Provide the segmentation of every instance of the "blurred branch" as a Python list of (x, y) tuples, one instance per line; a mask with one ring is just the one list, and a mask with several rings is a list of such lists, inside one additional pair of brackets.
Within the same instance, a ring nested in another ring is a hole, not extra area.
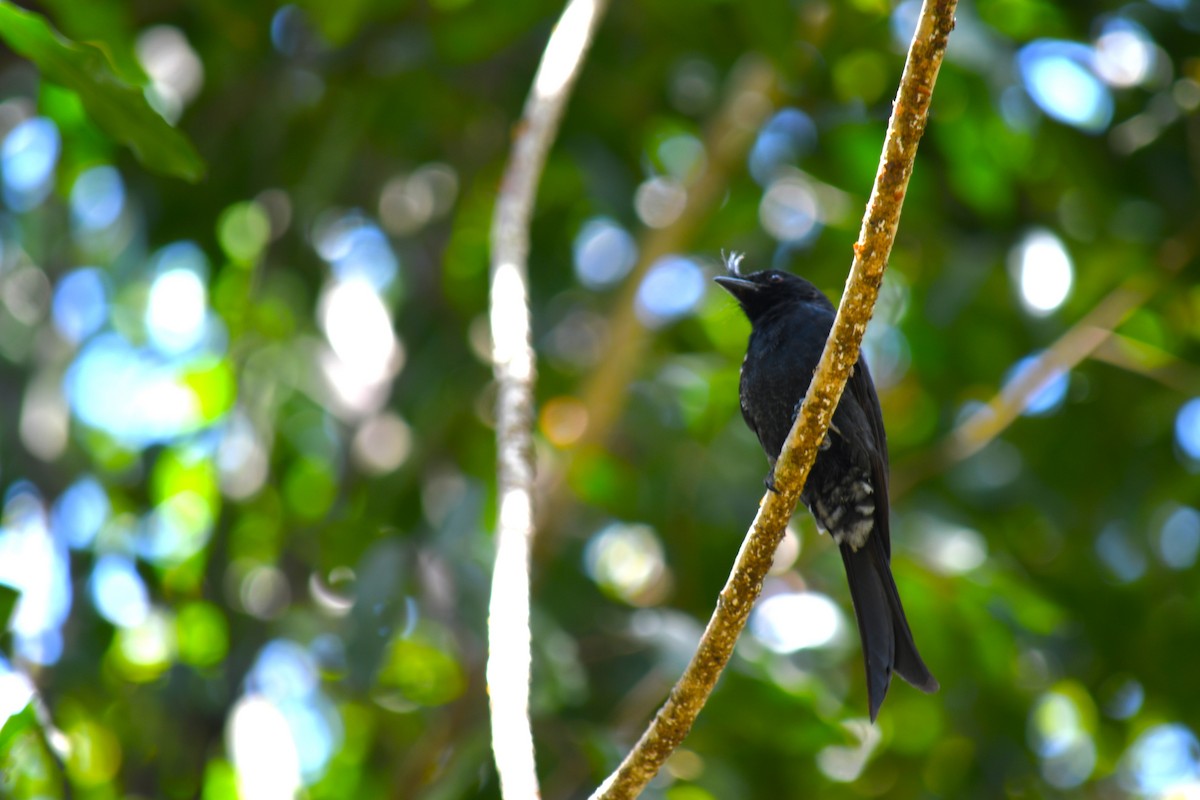
[(1200, 368), (1158, 347), (1114, 333), (1109, 333), (1092, 354), (1092, 358), (1151, 379), (1172, 390), (1188, 396), (1200, 395)]
[(1135, 278), (1127, 281), (1107, 296), (1038, 357), (1032, 366), (1015, 380), (1002, 387), (991, 400), (956, 427), (929, 455), (892, 471), (893, 498), (901, 496), (922, 480), (980, 451), (1015, 421), (1050, 381), (1074, 368), (1100, 348), (1122, 322), (1147, 299), (1150, 291), (1138, 285), (1143, 281)]
[(999, 391), (987, 405), (974, 413), (952, 432), (942, 446), (943, 458), (952, 461), (960, 461), (978, 452), (1012, 423), (1048, 383), (1077, 365), (1089, 356), (1126, 317), (1146, 299), (1146, 291), (1134, 288), (1132, 280), (1111, 293), (1038, 357), (1033, 366)]
[(532, 508), (534, 473), (532, 435), (535, 358), (531, 343), (527, 272), (530, 223), (538, 182), (581, 63), (606, 5), (606, 0), (570, 0), (548, 41), (516, 134), (497, 200), (491, 231), (490, 317), (494, 368), (497, 384), (498, 532), (489, 611), (489, 656), (486, 671), (492, 722), (492, 747), (504, 798), (538, 798), (539, 794), (529, 711), (531, 652), (529, 581), (529, 555), (534, 523)]
[(989, 403), (962, 423), (929, 453), (913, 458), (891, 472), (892, 499), (902, 495), (927, 478), (976, 453), (1015, 421), (1049, 380), (1074, 368), (1090, 357), (1142, 374), (1179, 391), (1192, 394), (1200, 378), (1200, 371), (1148, 345), (1119, 336), (1113, 332), (1163, 284), (1192, 262), (1200, 248), (1200, 215), (1194, 217), (1175, 234), (1163, 241), (1158, 253), (1159, 277), (1148, 284), (1145, 277), (1132, 277), (1108, 295), (1057, 340), (1019, 380), (1001, 388)]
[(871, 316), (894, 239), (917, 148), (926, 125), (932, 92), (954, 21), (955, 0), (926, 0), (922, 7), (889, 123), (880, 165), (864, 217), (846, 287), (825, 350), (775, 468), (776, 492), (768, 492), (760, 503), (760, 508), (693, 658), (658, 715), (616, 772), (592, 796), (606, 800), (636, 797), (688, 733), (730, 656), (767, 572), (848, 378), (858, 359), (862, 337)]
[[(648, 229), (639, 244), (639, 258), (614, 302), (604, 355), (581, 392), (588, 425), (582, 437), (572, 448), (569, 458), (604, 445), (621, 413), (651, 335), (637, 315), (635, 297), (649, 268), (663, 257), (686, 247), (725, 196), (731, 174), (740, 169), (753, 138), (775, 105), (778, 79), (773, 67), (761, 57), (748, 56), (735, 68), (724, 102), (707, 129), (704, 141), (707, 169), (688, 187), (685, 207), (675, 221), (662, 228)], [(555, 521), (566, 499), (564, 474), (548, 476), (541, 519)]]
[(686, 205), (677, 219), (668, 226), (648, 231), (639, 248), (639, 258), (616, 301), (605, 355), (583, 390), (583, 399), (588, 415), (588, 428), (578, 444), (580, 448), (603, 444), (623, 408), (628, 389), (649, 338), (647, 329), (636, 314), (636, 295), (649, 268), (661, 258), (684, 248), (725, 195), (731, 173), (739, 169), (756, 133), (773, 107), (777, 76), (769, 63), (757, 57), (751, 57), (739, 65), (724, 103), (705, 136), (705, 153), (709, 154), (710, 165), (687, 191)]

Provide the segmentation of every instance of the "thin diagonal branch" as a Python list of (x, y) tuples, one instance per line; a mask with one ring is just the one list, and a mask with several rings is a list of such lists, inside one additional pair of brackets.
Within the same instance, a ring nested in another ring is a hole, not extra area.
[(925, 456), (912, 459), (893, 472), (892, 498), (901, 497), (915, 485), (948, 467), (977, 453), (1016, 421), (1042, 389), (1057, 376), (1067, 373), (1095, 353), (1128, 316), (1145, 302), (1151, 293), (1141, 278), (1132, 278), (1114, 290), (1037, 357), (1030, 368), (1015, 380), (1001, 387), (990, 401), (962, 422)]
[(1105, 339), (1092, 355), (1092, 359), (1114, 366), (1155, 381), (1165, 387), (1185, 396), (1195, 396), (1200, 393), (1200, 368), (1167, 351), (1150, 344), (1110, 332)]
[[(988, 404), (962, 422), (929, 451), (908, 459), (892, 473), (891, 491), (893, 498), (901, 496), (929, 477), (978, 452), (1010, 426), (1029, 405), (1049, 380), (1076, 367), (1089, 357), (1143, 374), (1183, 393), (1195, 386), (1199, 372), (1165, 352), (1150, 356), (1146, 345), (1132, 342), (1116, 334), (1116, 329), (1135, 311), (1157, 293), (1195, 257), (1200, 248), (1200, 218), (1194, 217), (1160, 245), (1158, 258), (1159, 276), (1149, 279), (1140, 274), (1127, 279), (1074, 324), (1037, 358), (1033, 367), (1025, 372), (1020, 379), (1000, 388)], [(1159, 362), (1157, 368), (1147, 361)], [(1130, 351), (1140, 351), (1140, 358)]]
[(539, 796), (529, 711), (531, 644), (529, 621), (529, 555), (534, 523), (532, 505), (534, 474), (532, 437), (535, 358), (531, 343), (527, 271), (530, 223), (538, 182), (568, 99), (607, 0), (570, 0), (549, 40), (519, 123), (495, 209), (491, 232), (490, 315), (494, 370), (499, 389), (497, 404), (498, 512), (497, 546), (489, 608), (489, 657), (486, 671), (492, 722), (492, 745), (503, 796), (510, 800), (526, 800)]
[(668, 700), (628, 757), (592, 796), (601, 800), (636, 797), (685, 737), (728, 660), (772, 562), (777, 547), (847, 381), (858, 358), (861, 341), (872, 312), (897, 229), (902, 204), (920, 140), (925, 128), (932, 93), (954, 21), (955, 0), (925, 0), (910, 48), (884, 144), (883, 154), (861, 229), (847, 283), (830, 336), (795, 423), (775, 466), (776, 493), (767, 492), (696, 652)]

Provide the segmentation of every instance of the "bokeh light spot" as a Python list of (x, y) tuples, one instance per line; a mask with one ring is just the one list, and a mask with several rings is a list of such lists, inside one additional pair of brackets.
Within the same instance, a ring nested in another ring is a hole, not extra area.
[(230, 415), (217, 450), (216, 463), (218, 468), (220, 487), (227, 496), (236, 499), (245, 499), (257, 493), (265, 483), (269, 472), (266, 448), (249, 417), (239, 409)]
[(406, 701), (422, 706), (437, 706), (449, 703), (461, 695), (465, 688), (465, 681), (461, 666), (452, 654), (430, 642), (415, 638), (411, 639), (394, 638), (379, 673), (378, 680), (381, 686), (397, 690)]
[(601, 217), (592, 219), (585, 223), (573, 243), (574, 265), (576, 276), (585, 287), (595, 290), (604, 289), (618, 282), (629, 273), (637, 260), (637, 248), (633, 238), (625, 229), (610, 219)]
[(916, 526), (921, 532), (920, 544), (917, 550), (928, 564), (944, 574), (959, 575), (973, 571), (986, 562), (988, 550), (986, 541), (980, 532), (967, 526), (955, 524), (935, 517), (922, 515)]
[(1155, 44), (1143, 27), (1127, 19), (1117, 18), (1106, 23), (1095, 43), (1095, 66), (1097, 74), (1108, 84), (1116, 88), (1126, 88), (1142, 84), (1154, 73), (1157, 57)]
[(1059, 238), (1047, 230), (1034, 230), (1027, 234), (1012, 250), (1009, 257), (1009, 269), (1018, 289), (1021, 300), (1027, 312), (1038, 317), (1046, 316), (1060, 307), (1070, 294), (1073, 281), (1073, 264), (1065, 247)]
[(267, 212), (256, 200), (232, 204), (223, 211), (217, 222), (217, 237), (221, 247), (228, 257), (236, 264), (249, 265), (256, 261), (270, 240), (271, 234), (271, 224)]
[(138, 540), (139, 555), (159, 565), (166, 566), (177, 565), (200, 552), (209, 543), (214, 523), (214, 509), (206, 498), (195, 491), (183, 490), (173, 494), (157, 505), (146, 518), (142, 534)]
[(863, 719), (845, 721), (842, 726), (856, 743), (852, 746), (842, 745), (830, 745), (821, 749), (817, 754), (816, 763), (821, 772), (830, 780), (841, 783), (847, 783), (857, 780), (861, 775), (874, 751), (883, 739), (878, 727)]
[(432, 221), (445, 214), (452, 208), (458, 194), (458, 177), (453, 168), (446, 164), (432, 163), (423, 166), (410, 175), (398, 175), (389, 180), (382, 189), (379, 201), (379, 217), (384, 227), (390, 232), (397, 235), (409, 235), (415, 233)]
[(162, 609), (154, 608), (139, 625), (120, 629), (114, 642), (116, 666), (125, 678), (135, 682), (149, 682), (156, 679), (169, 668), (175, 653), (175, 629), (169, 616)]
[(588, 573), (596, 583), (612, 595), (628, 603), (636, 605), (648, 605), (662, 598), (666, 587), (667, 572), (664, 553), (656, 531), (648, 525), (623, 523), (609, 524), (590, 539), (585, 550), (585, 562)]
[(1120, 583), (1130, 583), (1141, 577), (1147, 568), (1147, 557), (1121, 526), (1114, 523), (1105, 527), (1097, 538), (1095, 544), (1096, 553), (1113, 577)]
[(1175, 423), (1175, 435), (1177, 444), (1187, 458), (1194, 462), (1200, 462), (1200, 397), (1187, 401), (1180, 409), (1176, 416)]
[(61, 141), (57, 126), (49, 118), (35, 117), (21, 122), (11, 129), (0, 146), (0, 163), (4, 184), (4, 199), (10, 207), (17, 211), (28, 211), (42, 202), (51, 190), (53, 173), (59, 157)]
[(1194, 508), (1186, 506), (1177, 506), (1170, 511), (1159, 530), (1157, 540), (1157, 547), (1159, 555), (1164, 564), (1173, 569), (1180, 570), (1188, 569), (1194, 565), (1200, 552), (1200, 513)]
[(634, 198), (634, 207), (639, 219), (647, 226), (653, 228), (663, 228), (675, 222), (683, 212), (687, 201), (687, 191), (677, 182), (665, 177), (658, 176), (648, 179), (637, 187)]
[(1031, 708), (1027, 731), (1030, 746), (1042, 760), (1042, 773), (1047, 782), (1061, 790), (1081, 785), (1091, 774), (1096, 765), (1096, 751), (1089, 730), (1093, 726), (1094, 714), (1090, 699), (1081, 688), (1073, 684), (1065, 684), (1062, 691), (1054, 690), (1043, 693)]
[(784, 167), (793, 166), (816, 146), (817, 128), (810, 116), (797, 108), (785, 108), (775, 113), (758, 133), (749, 155), (749, 170), (754, 180), (762, 186), (768, 186)]
[(101, 328), (108, 319), (108, 293), (106, 279), (99, 269), (89, 267), (83, 267), (67, 273), (57, 282), (51, 302), (51, 314), (55, 327), (64, 338), (73, 343), (78, 344)]
[(149, 593), (132, 560), (125, 556), (114, 554), (107, 554), (100, 557), (93, 568), (90, 584), (92, 600), (101, 616), (118, 627), (131, 628), (142, 624), (148, 617), (150, 610)]
[(8, 624), (15, 637), (15, 653), (35, 663), (47, 665), (56, 663), (62, 652), (61, 627), (70, 612), (73, 596), (70, 568), (66, 546), (52, 537), (40, 496), (31, 484), (21, 481), (9, 487), (4, 509), (4, 527), (0, 529), (0, 582), (20, 592), (20, 597)]
[(807, 182), (789, 174), (773, 181), (762, 197), (759, 208), (759, 218), (764, 229), (778, 241), (796, 244), (807, 242), (820, 231), (820, 211), (816, 196)]
[(148, 97), (164, 117), (172, 122), (177, 121), (185, 106), (196, 97), (203, 85), (204, 77), (203, 63), (180, 29), (169, 25), (157, 25), (146, 28), (139, 34), (135, 44), (135, 49), (140, 63), (151, 80), (151, 90)]
[(320, 518), (329, 510), (336, 495), (337, 485), (332, 470), (328, 464), (321, 460), (309, 457), (302, 457), (293, 464), (284, 477), (284, 492), (289, 508), (302, 519), (313, 520)]
[(551, 443), (559, 447), (566, 447), (578, 441), (585, 433), (588, 423), (588, 413), (585, 405), (576, 398), (564, 396), (553, 397), (545, 403), (539, 416), (539, 428)]
[(176, 633), (178, 641), (179, 657), (182, 662), (198, 668), (212, 667), (221, 663), (227, 654), (229, 646), (228, 624), (220, 609), (211, 603), (196, 601), (185, 604), (176, 616)]
[(58, 498), (51, 511), (51, 526), (54, 534), (73, 548), (80, 549), (89, 547), (108, 518), (111, 507), (106, 491), (94, 477), (86, 476), (76, 481)]
[(810, 591), (800, 592), (783, 591), (767, 596), (754, 608), (749, 624), (752, 634), (772, 651), (779, 653), (790, 653), (800, 650), (826, 647), (835, 642), (844, 625), (841, 611), (829, 597), (821, 593)]
[[(1185, 787), (1200, 782), (1200, 745), (1194, 732), (1186, 726), (1178, 723), (1159, 724), (1143, 732), (1130, 747), (1122, 760), (1120, 772), (1121, 782), (1128, 790), (1137, 792), (1146, 797), (1188, 796), (1182, 792)], [(1174, 796), (1173, 790), (1181, 793)]]
[(412, 450), (413, 436), (411, 427), (402, 419), (390, 411), (369, 418), (361, 424), (352, 441), (352, 452), (358, 466), (369, 474), (385, 474), (398, 468), (406, 461)]
[(239, 599), (246, 612), (261, 620), (267, 621), (279, 618), (287, 609), (291, 602), (291, 591), (286, 577), (281, 570), (272, 565), (259, 565), (250, 569), (242, 579), (239, 589)]
[[(1059, 409), (1065, 400), (1069, 384), (1068, 374), (1060, 372), (1052, 372), (1041, 385), (1028, 394), (1028, 398), (1022, 413), (1027, 416), (1040, 416), (1049, 414)], [(1031, 371), (1038, 367), (1043, 357), (1042, 354), (1032, 354), (1021, 359), (1008, 370), (1004, 380), (1005, 391), (1009, 392), (1013, 386), (1024, 380)]]
[(117, 334), (101, 334), (88, 342), (69, 369), (65, 378), (66, 395), (71, 406), (81, 421), (88, 425), (105, 431), (122, 442), (137, 446), (168, 440), (197, 426), (200, 420), (199, 404), (193, 393), (180, 383), (174, 370), (155, 356), (134, 348)]
[(65, 765), (75, 785), (92, 788), (109, 784), (116, 775), (122, 759), (122, 750), (120, 740), (112, 730), (90, 719), (79, 719), (65, 730), (70, 745)]
[(362, 279), (335, 281), (322, 293), (318, 311), (319, 319), (334, 352), (342, 362), (364, 381), (373, 382), (388, 376), (398, 369), (399, 349), (388, 310), (371, 284)]
[(1112, 119), (1113, 101), (1110, 92), (1093, 71), (1093, 50), (1085, 45), (1057, 40), (1042, 39), (1029, 43), (1018, 52), (1017, 64), (1027, 92), (1042, 111), (1053, 118), (1082, 130), (1093, 133), (1103, 131)]
[(1105, 713), (1115, 719), (1131, 719), (1142, 708), (1145, 698), (1145, 690), (1141, 683), (1136, 680), (1129, 678), (1120, 681), (1112, 690), (1105, 703)]
[(639, 287), (636, 297), (636, 307), (640, 320), (649, 327), (659, 327), (692, 311), (703, 295), (705, 287), (703, 271), (695, 261), (681, 256), (667, 256), (652, 265)]
[(228, 718), (227, 742), (236, 771), (239, 796), (245, 800), (288, 800), (295, 797), (301, 786), (299, 756), (287, 720), (277, 706), (266, 698), (252, 694), (241, 698), (234, 704)]
[(207, 292), (203, 279), (196, 272), (186, 268), (168, 269), (156, 277), (150, 289), (146, 314), (147, 331), (151, 340), (160, 351), (167, 354), (176, 354), (188, 351), (200, 343), (204, 336), (207, 307)]
[(391, 284), (397, 276), (399, 264), (389, 242), (381, 229), (357, 211), (339, 216), (328, 215), (319, 220), (314, 230), (313, 241), (318, 253), (331, 267), (335, 276), (342, 282), (364, 281), (375, 290), (382, 290)]
[(677, 134), (665, 138), (657, 147), (658, 158), (669, 175), (681, 184), (686, 184), (703, 172), (706, 158), (704, 145), (698, 138), (690, 134)]
[(73, 222), (82, 230), (88, 232), (100, 231), (110, 226), (117, 221), (125, 205), (125, 188), (119, 172), (111, 166), (100, 166), (85, 171), (78, 177), (72, 187), (70, 195), (70, 205)]

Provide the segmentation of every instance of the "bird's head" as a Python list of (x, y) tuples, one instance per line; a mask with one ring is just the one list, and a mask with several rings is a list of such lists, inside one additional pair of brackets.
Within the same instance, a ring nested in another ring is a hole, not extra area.
[(748, 318), (753, 322), (773, 312), (798, 304), (814, 303), (825, 309), (833, 309), (830, 301), (809, 281), (793, 274), (776, 270), (765, 270), (743, 275), (736, 270), (742, 258), (736, 254), (726, 259), (729, 274), (715, 277), (716, 282), (736, 299)]

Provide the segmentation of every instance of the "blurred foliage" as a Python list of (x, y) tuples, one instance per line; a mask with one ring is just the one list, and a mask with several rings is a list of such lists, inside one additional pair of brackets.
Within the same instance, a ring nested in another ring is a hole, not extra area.
[[(482, 676), (495, 492), (485, 291), (490, 214), (514, 125), (559, 5), (537, 1), (138, 3), (119, 0), (46, 0), (30, 13), (0, 3), (0, 190), (0, 369), (2, 376), (0, 583), (19, 592), (0, 664), (0, 792), (13, 797), (472, 798), (497, 797)], [(1184, 0), (1067, 4), (1007, 0), (961, 7), (868, 345), (893, 448), (895, 571), (917, 640), (943, 690), (930, 698), (896, 684), (876, 726), (867, 725), (861, 661), (839, 557), (801, 513), (735, 658), (693, 733), (646, 796), (671, 798), (1082, 796), (1188, 797), (1200, 790), (1200, 581), (1200, 290), (1196, 289), (1200, 163), (1200, 5)], [(722, 250), (745, 250), (747, 268), (792, 268), (837, 297), (872, 178), (916, 3), (615, 3), (600, 29), (543, 178), (532, 232), (531, 289), (539, 372), (538, 457), (544, 488), (533, 597), (535, 735), (545, 798), (583, 797), (618, 763), (685, 663), (754, 511), (767, 465), (737, 410), (737, 374), (748, 326), (710, 281)], [(1028, 400), (1028, 413), (965, 460), (943, 444), (959, 425), (1120, 286), (1141, 293), (1120, 324)], [(618, 336), (642, 339), (632, 380), (611, 397), (587, 389)], [(701, 215), (664, 260), (641, 258), (681, 213)], [(720, 185), (715, 209), (686, 207), (687, 192), (707, 173)], [(737, 128), (751, 126), (751, 146), (730, 165), (714, 156)], [(613, 430), (595, 434), (593, 403), (618, 409)], [(766, 69), (776, 89), (750, 92), (745, 75)]]
[(5, 2), (0, 4), (0, 30), (7, 44), (16, 52), (32, 61), (45, 78), (73, 92), (89, 118), (115, 138), (128, 144), (145, 164), (163, 172), (194, 180), (203, 174), (203, 165), (189, 142), (169, 125), (144, 101), (139, 90), (124, 81), (111, 71), (113, 66), (99, 48), (66, 41), (38, 16)]

